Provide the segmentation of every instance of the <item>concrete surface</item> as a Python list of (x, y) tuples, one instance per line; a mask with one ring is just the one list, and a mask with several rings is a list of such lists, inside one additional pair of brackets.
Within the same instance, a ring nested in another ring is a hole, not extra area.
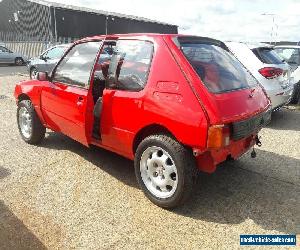
[(46, 138), (39, 147), (28, 145), (22, 141), (17, 130), (15, 101), (12, 97), (14, 83), (23, 78), (18, 76), (0, 77), (0, 95), (7, 97), (0, 99), (0, 227), (0, 249), (220, 249), (239, 249), (239, 234), (300, 234), (300, 111), (285, 109), (274, 114), (272, 123), (261, 132), (263, 146), (257, 150), (257, 159), (251, 159), (248, 153), (238, 161), (221, 165), (217, 172), (211, 175), (200, 176), (193, 198), (184, 206), (173, 211), (164, 210), (150, 203), (137, 187), (132, 162), (107, 151), (93, 148), (89, 149), (66, 137), (49, 131)]
[(0, 76), (17, 75), (15, 74), (29, 75), (29, 73), (27, 71), (27, 67), (25, 66), (16, 66), (10, 65), (0, 64)]

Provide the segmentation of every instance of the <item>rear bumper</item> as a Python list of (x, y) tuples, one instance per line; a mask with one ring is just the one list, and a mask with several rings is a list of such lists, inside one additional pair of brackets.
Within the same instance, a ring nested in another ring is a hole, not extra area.
[[(252, 147), (256, 144), (256, 138), (259, 131), (266, 125), (270, 122), (272, 110), (270, 109), (262, 113), (256, 115), (245, 120), (235, 122), (231, 124), (231, 137), (229, 145), (222, 148), (214, 149), (209, 149), (203, 153), (196, 156), (198, 167), (202, 172), (212, 173), (216, 170), (216, 166), (220, 163), (228, 159), (236, 159), (245, 153)], [(196, 152), (197, 152), (197, 149), (192, 149)]]
[(255, 145), (257, 133), (238, 141), (231, 141), (230, 145), (221, 149), (217, 150), (211, 150), (207, 151), (200, 155), (196, 157), (197, 164), (199, 169), (200, 170), (207, 173), (212, 173), (216, 170), (216, 166), (221, 163), (227, 160), (228, 159), (237, 159), (248, 151), (249, 151), (249, 149)]
[(278, 91), (274, 93), (274, 92), (269, 94), (271, 101), (273, 109), (273, 110), (284, 105), (288, 104), (290, 101), (292, 97), (294, 89), (294, 85), (292, 85), (287, 88), (278, 92)]

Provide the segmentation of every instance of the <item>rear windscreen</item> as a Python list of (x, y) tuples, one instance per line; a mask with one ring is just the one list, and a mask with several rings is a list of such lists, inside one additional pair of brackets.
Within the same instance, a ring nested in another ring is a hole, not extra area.
[(257, 81), (231, 53), (226, 50), (215, 44), (203, 43), (199, 42), (185, 43), (179, 41), (181, 50), (192, 66), (202, 81), (211, 92), (216, 93), (220, 93), (247, 88), (248, 88), (257, 84)]
[(283, 61), (280, 57), (274, 50), (275, 49), (269, 48), (255, 48), (257, 49), (252, 49), (253, 53), (257, 56), (260, 61), (267, 64), (282, 64), (283, 62)]

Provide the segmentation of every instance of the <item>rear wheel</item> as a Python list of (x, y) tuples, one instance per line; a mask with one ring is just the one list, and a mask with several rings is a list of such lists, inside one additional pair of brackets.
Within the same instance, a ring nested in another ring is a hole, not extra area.
[(16, 58), (15, 61), (15, 65), (20, 66), (24, 64), (24, 60), (21, 58)]
[(136, 177), (141, 188), (147, 197), (155, 204), (161, 207), (168, 208), (173, 208), (183, 203), (191, 194), (197, 171), (195, 160), (191, 152), (174, 139), (166, 135), (151, 135), (143, 140), (138, 147), (135, 156), (135, 169)]
[(24, 100), (20, 102), (19, 101), (17, 112), (17, 119), (19, 131), (23, 140), (28, 143), (31, 144), (36, 144), (40, 143), (45, 136), (46, 129), (45, 128), (40, 121), (39, 117), (38, 117), (30, 100)]

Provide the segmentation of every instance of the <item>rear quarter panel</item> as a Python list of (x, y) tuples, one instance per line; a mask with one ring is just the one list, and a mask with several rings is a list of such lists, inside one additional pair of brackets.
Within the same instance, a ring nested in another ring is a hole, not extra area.
[(144, 112), (145, 122), (156, 123), (166, 126), (176, 137), (181, 143), (191, 146), (197, 146), (202, 148), (206, 148), (206, 136), (208, 124), (206, 115), (201, 108), (200, 104), (182, 72), (180, 67), (175, 60), (171, 52), (162, 39), (157, 40), (156, 52), (153, 58), (152, 67), (149, 76), (149, 83), (147, 92), (145, 97), (144, 108)]

